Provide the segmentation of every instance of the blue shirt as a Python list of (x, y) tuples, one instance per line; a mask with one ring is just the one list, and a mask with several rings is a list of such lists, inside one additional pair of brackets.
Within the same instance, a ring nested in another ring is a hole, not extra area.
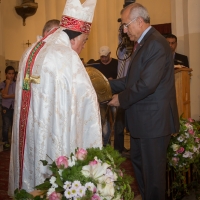
[[(10, 105), (13, 109), (14, 107), (14, 98), (6, 98), (6, 99), (2, 97), (2, 106), (8, 108), (10, 108)], [(9, 95), (15, 94), (16, 81), (15, 83), (14, 81), (9, 85), (8, 94)], [(0, 90), (4, 89), (6, 85), (5, 81), (4, 81), (0, 83)]]

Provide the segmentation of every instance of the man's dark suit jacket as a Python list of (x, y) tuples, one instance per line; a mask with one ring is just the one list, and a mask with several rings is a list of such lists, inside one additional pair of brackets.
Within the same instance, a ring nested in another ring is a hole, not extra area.
[(174, 67), (173, 57), (168, 43), (166, 40), (158, 31), (151, 27), (151, 28), (144, 37), (133, 54), (129, 65), (129, 69), (126, 77), (119, 79), (109, 81), (112, 89), (113, 93), (119, 93), (118, 97), (119, 97), (120, 106), (126, 110), (126, 121), (132, 137), (137, 138), (154, 138), (168, 135), (179, 131), (179, 118), (177, 108), (176, 95), (175, 88)]
[(179, 54), (175, 52), (174, 59), (174, 65), (182, 65), (189, 68), (189, 64), (187, 56), (180, 54)]

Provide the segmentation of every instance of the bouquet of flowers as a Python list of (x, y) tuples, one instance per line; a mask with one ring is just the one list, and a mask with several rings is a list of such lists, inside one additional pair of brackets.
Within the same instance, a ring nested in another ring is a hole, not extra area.
[(189, 171), (194, 175), (192, 175), (194, 179), (193, 181), (195, 181), (195, 175), (196, 173), (198, 177), (199, 175), (199, 169), (198, 169), (200, 157), (200, 142), (199, 123), (195, 122), (192, 118), (187, 119), (183, 119), (181, 115), (180, 120), (180, 128), (179, 133), (173, 135), (171, 139), (170, 144), (168, 148), (168, 154), (167, 152), (169, 170), (171, 171), (171, 178), (172, 184), (170, 190), (171, 194), (172, 192), (173, 199), (182, 199), (184, 195), (188, 194), (189, 190), (190, 187), (191, 189), (192, 184), (187, 183), (186, 178), (186, 172), (188, 172), (188, 170), (191, 170), (190, 166), (192, 165), (192, 171)]
[(117, 151), (114, 150), (110, 145), (101, 149), (97, 148), (90, 148), (86, 149), (78, 148), (69, 157), (63, 156), (58, 157), (53, 163), (49, 164), (46, 160), (42, 161), (44, 166), (48, 165), (52, 173), (50, 177), (45, 180), (45, 182), (35, 187), (43, 193), (38, 196), (34, 197), (23, 190), (16, 190), (15, 195), (15, 199), (21, 199), (25, 197), (28, 199), (32, 199), (67, 200), (132, 200), (134, 195), (131, 190), (130, 183), (132, 182), (132, 178), (124, 174), (124, 172), (120, 169), (120, 165), (124, 160)]
[(175, 134), (172, 136), (168, 150), (168, 156), (167, 154), (169, 166), (170, 165), (176, 169), (184, 171), (184, 170), (189, 168), (190, 164), (196, 162), (200, 157), (200, 135), (197, 124), (194, 120), (190, 118), (188, 119), (183, 119), (181, 116), (180, 121), (180, 128), (179, 133)]

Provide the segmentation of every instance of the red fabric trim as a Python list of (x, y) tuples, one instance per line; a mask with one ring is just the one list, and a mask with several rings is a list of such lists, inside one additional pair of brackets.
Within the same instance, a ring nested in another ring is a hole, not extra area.
[[(23, 164), (24, 162), (24, 154), (26, 135), (26, 129), (28, 116), (30, 103), (31, 93), (31, 84), (30, 86), (30, 90), (22, 90), (22, 98), (20, 115), (19, 128), (19, 162), (20, 168), (19, 183), (19, 187), (21, 190), (22, 184)], [(36, 45), (31, 51), (27, 60), (24, 76), (24, 78), (25, 78), (28, 68), (30, 71), (30, 76), (31, 76), (34, 63), (36, 57), (41, 48), (44, 46), (45, 42), (41, 41), (39, 41)]]
[[(22, 90), (22, 94), (21, 109), (20, 113), (19, 130), (19, 163), (20, 167), (19, 178), (19, 187), (21, 190), (22, 184), (23, 167), (24, 161), (24, 153), (26, 137), (26, 129), (28, 117), (30, 103), (31, 95), (31, 84), (30, 86), (30, 90)], [(26, 66), (24, 74), (24, 78), (25, 78), (27, 71), (30, 70), (29, 74), (31, 77), (33, 65), (37, 55), (42, 47), (44, 46), (45, 42), (43, 41), (47, 36), (51, 34), (55, 32), (58, 28), (55, 28), (47, 34), (48, 35), (44, 37), (39, 41), (31, 51), (27, 60)]]
[(87, 22), (77, 19), (75, 19), (75, 18), (63, 15), (61, 20), (60, 25), (61, 26), (67, 29), (83, 33), (89, 34), (91, 27), (91, 23)]

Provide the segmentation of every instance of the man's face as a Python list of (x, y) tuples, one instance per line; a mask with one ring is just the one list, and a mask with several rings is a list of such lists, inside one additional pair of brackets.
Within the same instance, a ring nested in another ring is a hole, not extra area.
[(80, 54), (85, 45), (85, 44), (88, 39), (88, 34), (82, 34), (80, 35), (75, 38), (70, 40), (72, 49), (78, 53), (79, 54)]
[(110, 54), (112, 53), (110, 53), (106, 56), (100, 56), (100, 59), (103, 64), (107, 64), (110, 60)]
[(131, 41), (137, 41), (141, 35), (142, 34), (141, 23), (141, 19), (139, 17), (133, 18), (135, 19), (130, 19), (129, 14), (129, 9), (127, 9), (122, 13), (121, 17), (122, 21), (123, 26), (124, 24), (123, 29), (124, 33), (128, 33), (127, 34)]
[(177, 45), (176, 39), (174, 38), (166, 38), (166, 39), (168, 42), (173, 53), (175, 52)]
[(13, 70), (8, 70), (8, 73), (6, 75), (6, 79), (13, 80), (15, 76), (15, 71)]

